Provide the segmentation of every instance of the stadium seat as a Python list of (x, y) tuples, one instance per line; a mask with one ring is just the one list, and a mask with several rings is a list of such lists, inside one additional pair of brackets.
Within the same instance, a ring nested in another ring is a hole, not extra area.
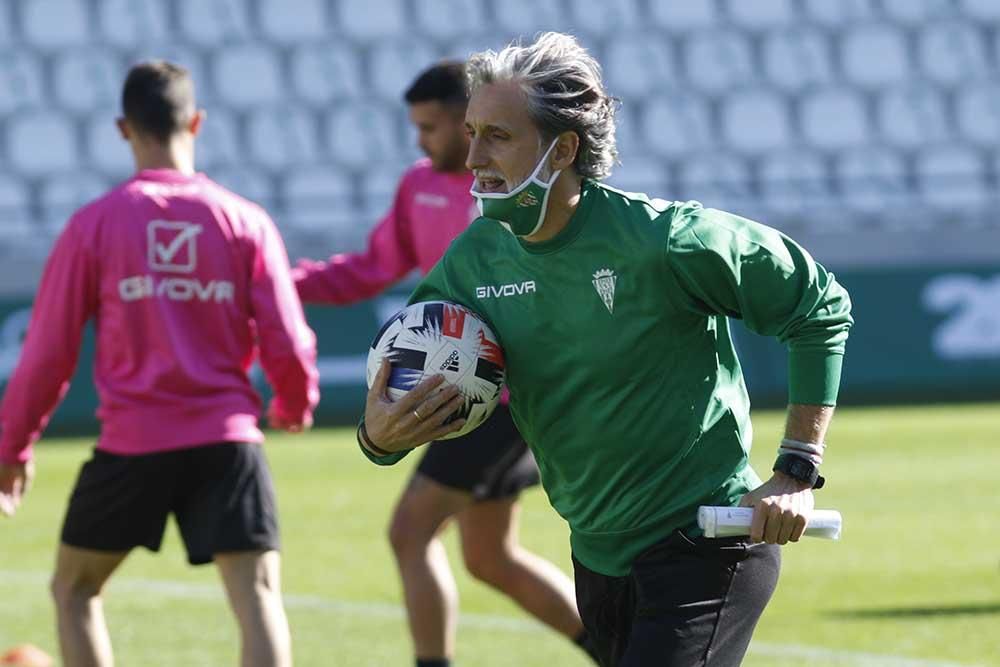
[(42, 87), (44, 82), (40, 62), (38, 58), (24, 51), (18, 50), (0, 51), (0, 114), (8, 114), (19, 109), (40, 107), (43, 99)]
[(326, 121), (329, 154), (334, 161), (350, 169), (363, 168), (374, 162), (391, 162), (396, 159), (400, 150), (397, 118), (384, 105), (367, 103), (357, 105), (347, 106), (336, 109), (330, 113)]
[(863, 98), (854, 90), (843, 88), (826, 88), (807, 94), (801, 101), (800, 113), (802, 132), (805, 139), (811, 146), (823, 149), (842, 149), (863, 146), (871, 140), (869, 122)]
[(768, 209), (779, 214), (807, 214), (802, 220), (802, 224), (810, 224), (809, 214), (829, 206), (831, 202), (830, 191), (831, 178), (826, 165), (819, 155), (806, 151), (791, 150), (777, 153), (770, 153), (763, 158), (758, 168), (761, 196)]
[(1000, 84), (994, 83), (987, 85), (971, 85), (957, 92), (956, 113), (959, 132), (968, 142), (994, 146), (1000, 145)]
[(615, 134), (617, 150), (620, 156), (633, 157), (644, 156), (650, 153), (649, 145), (642, 133), (642, 128), (640, 120), (640, 108), (645, 105), (623, 104), (616, 110), (616, 130)]
[(398, 187), (399, 180), (408, 165), (400, 160), (369, 165), (361, 180), (362, 206), (365, 215), (371, 220), (378, 220), (389, 210)]
[(232, 113), (222, 106), (215, 106), (208, 109), (206, 117), (197, 139), (196, 150), (197, 168), (202, 169), (211, 169), (217, 166), (239, 164), (244, 161), (243, 152), (246, 144), (240, 140), (236, 121)]
[(420, 32), (436, 40), (452, 40), (468, 34), (476, 34), (487, 29), (480, 0), (422, 0), (414, 4), (417, 22)]
[(606, 85), (611, 94), (631, 99), (642, 99), (673, 84), (678, 85), (678, 77), (673, 55), (667, 41), (658, 39), (654, 33), (640, 33), (623, 34), (608, 45), (605, 56), (604, 70), (606, 77)]
[(98, 11), (101, 33), (106, 41), (119, 48), (130, 48), (145, 44), (161, 44), (170, 38), (168, 23), (167, 6), (160, 0), (100, 0)]
[(874, 0), (838, 0), (834, 2), (827, 0), (804, 0), (804, 18), (815, 22), (826, 27), (835, 28), (841, 28), (853, 23), (871, 20), (875, 15), (876, 10), (873, 4)]
[(1000, 4), (993, 0), (960, 0), (960, 5), (959, 14), (967, 15), (977, 20), (984, 21), (1000, 21)]
[(923, 199), (930, 205), (948, 212), (965, 209), (983, 209), (992, 200), (995, 204), (997, 196), (995, 190), (989, 187), (986, 175), (986, 166), (983, 157), (978, 151), (963, 146), (949, 145), (943, 147), (925, 150), (917, 159), (915, 166), (918, 185)]
[(373, 93), (383, 100), (401, 104), (404, 91), (411, 84), (414, 77), (438, 59), (438, 55), (427, 42), (410, 39), (391, 39), (379, 43), (373, 50), (371, 54), (370, 68)]
[(909, 78), (911, 69), (906, 47), (905, 36), (901, 30), (885, 24), (866, 24), (845, 32), (841, 39), (841, 63), (848, 81), (865, 89), (879, 89), (889, 85), (902, 83)]
[(672, 199), (675, 195), (673, 190), (668, 167), (664, 161), (655, 157), (638, 155), (627, 155), (621, 158), (622, 165), (615, 165), (611, 175), (607, 180), (608, 184), (624, 191), (644, 193), (653, 198), (658, 198)]
[(780, 96), (763, 90), (752, 90), (731, 95), (723, 100), (720, 119), (722, 134), (727, 145), (737, 152), (753, 154), (784, 149), (792, 143), (792, 134), (789, 111), (784, 99)]
[(31, 224), (30, 195), (28, 188), (21, 180), (8, 174), (0, 173), (0, 241), (17, 241), (25, 238), (31, 234), (33, 228)]
[(85, 126), (85, 141), (87, 148), (86, 165), (94, 166), (112, 181), (116, 182), (128, 177), (134, 171), (135, 163), (128, 143), (121, 135), (114, 120), (121, 114), (120, 109), (110, 107), (97, 109), (92, 113)]
[(668, 158), (674, 158), (689, 151), (700, 150), (710, 147), (713, 143), (714, 132), (711, 123), (707, 104), (698, 96), (689, 94), (681, 95), (664, 94), (649, 99), (640, 113), (641, 138), (649, 150)]
[(373, 39), (397, 37), (412, 32), (409, 28), (401, 0), (342, 0), (338, 3), (339, 15), (339, 24), (348, 35), (362, 41), (368, 41)]
[(26, 175), (36, 177), (59, 171), (71, 171), (78, 166), (76, 131), (71, 120), (57, 112), (49, 111), (35, 111), (11, 117), (7, 120), (7, 146), (10, 163), (15, 169)]
[(742, 210), (745, 204), (752, 196), (752, 176), (748, 163), (737, 156), (727, 152), (708, 151), (703, 153), (687, 156), (680, 160), (677, 186), (671, 195), (672, 199), (687, 200), (696, 200), (709, 207), (731, 210)]
[(216, 47), (245, 40), (251, 36), (249, 17), (245, 0), (180, 0), (179, 19), (184, 36), (189, 40), (203, 47)]
[(635, 0), (618, 0), (614, 2), (608, 2), (604, 0), (576, 0), (569, 4), (571, 17), (570, 21), (573, 26), (587, 35), (597, 38), (604, 38), (615, 37), (623, 31), (633, 30), (642, 24), (641, 16)]
[(768, 80), (784, 93), (798, 93), (804, 89), (828, 84), (833, 78), (833, 67), (829, 41), (823, 33), (817, 30), (800, 26), (790, 30), (773, 31), (764, 38), (762, 49), (762, 57), (764, 72)]
[[(354, 212), (354, 196), (356, 189), (349, 175), (339, 170), (327, 166), (298, 168), (290, 172), (285, 180), (282, 188), (283, 218), (288, 225), (296, 228), (332, 232), (345, 221), (355, 218), (355, 224), (360, 224)], [(336, 252), (337, 248), (332, 248), (328, 251), (320, 249), (320, 254)]]
[(121, 85), (125, 74), (125, 68), (119, 58), (109, 51), (91, 46), (85, 49), (72, 49), (61, 53), (54, 69), (54, 86), (56, 97), (62, 107), (76, 113), (83, 113), (120, 104)]
[(892, 146), (903, 148), (917, 148), (929, 143), (940, 143), (946, 140), (951, 134), (944, 103), (939, 88), (922, 85), (915, 85), (907, 87), (890, 89), (879, 95), (876, 110), (881, 136)]
[(12, 11), (13, 5), (9, 3), (0, 3), (0, 44), (9, 44), (13, 41), (15, 33)]
[(50, 234), (57, 234), (76, 210), (104, 194), (109, 188), (109, 182), (92, 173), (65, 173), (46, 178), (40, 189), (40, 202), (43, 228)]
[(737, 88), (752, 84), (757, 78), (757, 72), (753, 64), (750, 45), (745, 34), (733, 30), (718, 29), (692, 33), (685, 36), (682, 45), (687, 64), (687, 79), (692, 87), (715, 94), (726, 94)]
[(507, 0), (503, 2), (493, 4), (496, 20), (502, 30), (511, 35), (520, 35), (529, 34), (540, 29), (556, 29), (566, 19), (559, 0)]
[(43, 50), (49, 51), (72, 46), (82, 46), (91, 40), (91, 31), (88, 23), (87, 8), (82, 0), (33, 0), (32, 2), (20, 3), (23, 34), (25, 41), (30, 45)]
[(284, 79), (276, 53), (269, 48), (258, 44), (246, 44), (216, 51), (214, 63), (214, 77), (215, 85), (221, 99), (236, 108), (243, 110), (260, 105), (275, 105), (287, 102), (283, 84)]
[(972, 80), (974, 81), (988, 77), (988, 58), (980, 27), (967, 22), (949, 21), (930, 23), (922, 29), (919, 38), (919, 57), (922, 69), (930, 80), (943, 85), (953, 85)]
[(656, 26), (671, 32), (686, 33), (692, 30), (707, 30), (717, 27), (720, 21), (720, 15), (715, 0), (704, 0), (697, 2), (649, 2), (648, 10)]
[(317, 148), (319, 143), (316, 123), (310, 112), (300, 108), (277, 107), (273, 108), (255, 110), (249, 117), (247, 123), (247, 135), (251, 162), (273, 171), (283, 170), (295, 165), (317, 163), (319, 155)]
[(900, 206), (910, 194), (908, 186), (906, 165), (902, 157), (897, 153), (884, 148), (865, 147), (846, 151), (839, 154), (834, 162), (834, 178), (842, 202), (848, 211), (870, 214)]
[(364, 87), (361, 78), (361, 64), (356, 50), (345, 44), (318, 44), (299, 47), (292, 52), (291, 61), (291, 77), (298, 97), (314, 105), (323, 106), (335, 101), (355, 100), (362, 96)]
[(749, 2), (742, 0), (726, 0), (726, 13), (732, 22), (741, 28), (756, 31), (778, 27), (785, 28), (793, 26), (796, 20), (796, 13), (791, 0), (756, 0)]
[(283, 45), (294, 45), (306, 42), (327, 41), (328, 32), (326, 4), (325, 0), (259, 0), (258, 16), (260, 29), (264, 36)]
[(277, 203), (274, 180), (252, 166), (230, 165), (214, 169), (207, 174), (211, 179), (243, 197), (260, 205), (273, 215)]
[(953, 15), (954, 4), (952, 0), (882, 0), (883, 10), (888, 17), (905, 25), (914, 25), (927, 23)]
[[(490, 49), (498, 51), (508, 45), (515, 37), (517, 33), (511, 33), (507, 35), (502, 35), (497, 31), (478, 36), (471, 36), (467, 35), (457, 40), (448, 42), (441, 54), (441, 58), (452, 58), (466, 61), (471, 54)], [(500, 6), (497, 6), (498, 11)]]

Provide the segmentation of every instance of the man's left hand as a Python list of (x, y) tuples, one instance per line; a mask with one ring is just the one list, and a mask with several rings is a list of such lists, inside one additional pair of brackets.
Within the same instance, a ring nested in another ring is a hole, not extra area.
[(755, 508), (750, 533), (751, 541), (783, 545), (790, 541), (797, 542), (803, 534), (814, 506), (813, 490), (808, 484), (792, 478), (781, 472), (775, 471), (770, 479), (759, 487), (748, 493), (741, 500), (740, 505)]
[(0, 515), (13, 516), (20, 504), (24, 496), (30, 488), (34, 475), (34, 464), (30, 461), (20, 464), (10, 464), (0, 463)]

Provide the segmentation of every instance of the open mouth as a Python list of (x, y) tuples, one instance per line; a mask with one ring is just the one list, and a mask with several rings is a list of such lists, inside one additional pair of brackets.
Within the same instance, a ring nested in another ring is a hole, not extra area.
[(503, 193), (508, 191), (504, 179), (492, 177), (478, 176), (477, 179), (477, 191), (485, 193)]

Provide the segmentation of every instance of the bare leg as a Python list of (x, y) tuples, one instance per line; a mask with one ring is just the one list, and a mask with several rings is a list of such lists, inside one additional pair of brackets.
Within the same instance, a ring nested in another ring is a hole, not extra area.
[(450, 518), (472, 503), (472, 495), (439, 484), (418, 472), (409, 482), (396, 506), (389, 529), (389, 537), (401, 576), (410, 628), (416, 657), (423, 659), (451, 658), (454, 652), (458, 605), (457, 590), (439, 534)]
[(472, 575), (510, 597), (529, 613), (545, 624), (573, 640), (577, 639), (583, 631), (583, 625), (577, 609), (574, 586), (569, 577), (553, 564), (520, 546), (518, 538), (518, 520), (520, 509), (517, 497), (477, 503), (464, 510), (458, 517), (466, 566)]
[(241, 667), (292, 667), (290, 632), (281, 597), (280, 580), (280, 555), (276, 550), (262, 552), (244, 552), (216, 554), (214, 559), (223, 581), (232, 608), (240, 626), (241, 636)]
[(111, 667), (114, 663), (111, 643), (103, 611), (102, 590), (109, 577), (125, 558), (128, 552), (108, 552), (77, 548), (61, 543), (57, 553), (56, 569), (51, 582), (51, 590), (57, 609), (57, 628), (64, 667)]

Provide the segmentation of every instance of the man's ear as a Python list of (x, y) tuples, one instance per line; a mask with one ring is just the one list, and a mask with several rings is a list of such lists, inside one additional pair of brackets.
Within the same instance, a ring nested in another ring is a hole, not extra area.
[(198, 109), (193, 115), (187, 126), (188, 131), (195, 137), (200, 131), (203, 123), (207, 115), (206, 111), (202, 109)]
[(552, 156), (552, 166), (553, 170), (561, 170), (569, 168), (575, 161), (579, 148), (579, 137), (576, 132), (570, 131), (566, 131), (559, 135)]
[(131, 139), (130, 129), (128, 125), (127, 120), (123, 117), (118, 117), (115, 122), (118, 128), (120, 134), (123, 139), (127, 141)]

